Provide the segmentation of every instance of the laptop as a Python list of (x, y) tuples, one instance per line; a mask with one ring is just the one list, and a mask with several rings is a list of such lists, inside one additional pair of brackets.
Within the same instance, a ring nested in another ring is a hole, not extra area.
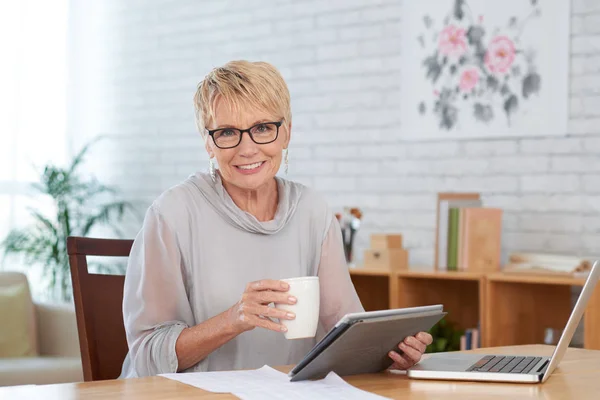
[(570, 316), (565, 328), (551, 357), (496, 355), (487, 355), (452, 352), (431, 354), (406, 372), (408, 376), (415, 379), (431, 379), (456, 380), (507, 382), (536, 383), (543, 383), (548, 379), (560, 362), (569, 345), (600, 276), (600, 261), (595, 261), (583, 287), (582, 291)]

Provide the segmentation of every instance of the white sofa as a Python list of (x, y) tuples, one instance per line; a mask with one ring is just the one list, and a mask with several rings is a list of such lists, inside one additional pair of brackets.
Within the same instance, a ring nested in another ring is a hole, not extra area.
[[(16, 358), (0, 358), (0, 386), (32, 384), (46, 384), (83, 381), (83, 376), (75, 312), (72, 305), (62, 305), (40, 304), (32, 302), (32, 327), (36, 332), (36, 355), (30, 357)], [(0, 286), (6, 285), (17, 282), (27, 282), (26, 276), (18, 272), (0, 272)]]

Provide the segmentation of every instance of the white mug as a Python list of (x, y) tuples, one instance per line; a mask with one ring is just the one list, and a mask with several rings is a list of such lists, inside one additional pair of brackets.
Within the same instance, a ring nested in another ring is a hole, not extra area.
[(297, 301), (294, 305), (286, 304), (276, 304), (276, 308), (292, 312), (297, 316), (292, 320), (280, 320), (280, 323), (286, 326), (287, 330), (284, 335), (286, 339), (297, 339), (315, 337), (319, 321), (320, 299), (319, 277), (311, 276), (285, 279), (281, 280), (289, 284), (289, 289), (287, 294), (296, 297)]

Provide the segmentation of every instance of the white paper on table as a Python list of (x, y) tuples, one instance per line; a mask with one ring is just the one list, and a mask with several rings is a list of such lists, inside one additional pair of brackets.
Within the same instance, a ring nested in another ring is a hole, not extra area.
[(277, 400), (309, 399), (314, 400), (330, 399), (363, 400), (381, 400), (386, 398), (357, 388), (347, 383), (332, 371), (323, 380), (310, 381), (290, 382), (289, 377), (285, 374), (265, 365), (261, 369), (243, 371), (203, 372), (161, 374), (160, 376), (177, 381), (212, 392), (221, 393), (231, 393), (243, 400), (262, 400), (266, 398)]

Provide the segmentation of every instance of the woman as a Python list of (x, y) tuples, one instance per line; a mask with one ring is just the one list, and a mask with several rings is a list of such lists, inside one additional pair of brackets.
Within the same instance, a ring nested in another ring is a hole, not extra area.
[[(276, 177), (285, 151), (285, 166), (287, 170), (287, 151), (291, 136), (290, 96), (284, 80), (275, 68), (264, 62), (235, 61), (213, 70), (200, 84), (194, 99), (197, 123), (210, 159), (210, 174), (198, 173), (162, 194), (148, 209), (142, 229), (136, 238), (130, 256), (125, 283), (123, 311), (129, 349), (121, 377), (143, 376), (184, 371), (235, 370), (296, 363), (315, 345), (315, 339), (286, 340), (283, 334), (284, 326), (270, 319), (293, 319), (293, 315), (268, 306), (271, 302), (294, 304), (295, 300), (286, 294), (287, 285), (279, 279), (301, 276), (319, 276), (321, 301), (319, 336), (330, 329), (345, 313), (364, 311), (348, 274), (338, 222), (322, 197), (303, 185)], [(418, 362), (432, 336), (426, 333), (420, 333), (400, 344), (400, 352), (390, 353), (395, 368), (404, 369)], [(214, 169), (214, 158), (220, 168)]]

